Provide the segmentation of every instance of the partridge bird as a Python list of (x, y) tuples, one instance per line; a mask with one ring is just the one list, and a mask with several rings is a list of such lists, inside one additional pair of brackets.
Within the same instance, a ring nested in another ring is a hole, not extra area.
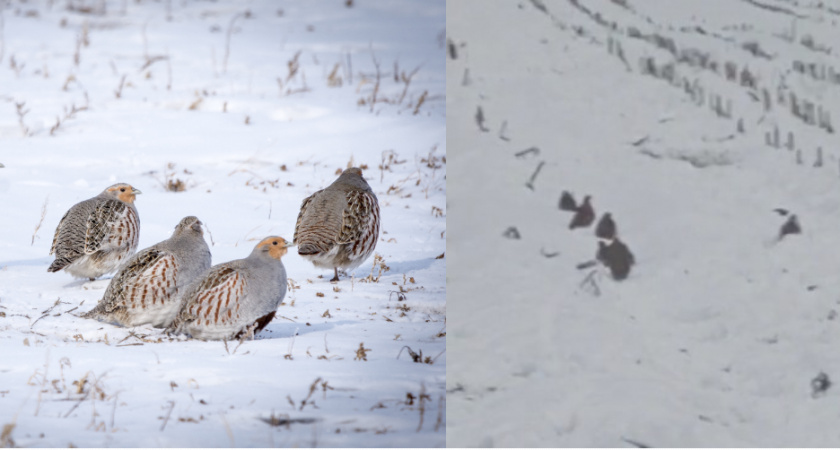
[(616, 237), (617, 231), (616, 225), (609, 212), (603, 214), (597, 225), (595, 231), (596, 237), (610, 240)]
[(570, 223), (569, 228), (572, 229), (579, 227), (587, 227), (591, 225), (595, 217), (595, 213), (590, 201), (591, 197), (587, 195), (584, 199), (582, 204), (578, 208)]
[(603, 241), (599, 241), (599, 249), (595, 258), (609, 268), (614, 279), (619, 281), (625, 279), (629, 274), (631, 266), (635, 264), (635, 258), (626, 245), (616, 237), (608, 246)]
[(48, 272), (55, 272), (63, 269), (75, 277), (94, 279), (115, 269), (136, 251), (139, 239), (139, 217), (134, 203), (135, 197), (140, 191), (125, 183), (119, 183), (109, 187), (96, 197), (75, 204), (62, 218), (55, 232), (50, 254), (55, 254), (55, 259), (48, 269)]
[(353, 269), (362, 264), (373, 252), (378, 238), (380, 226), (380, 213), (377, 198), (363, 177), (360, 168), (348, 168), (331, 185), (303, 200), (295, 228), (294, 241), (298, 248), (299, 255), (311, 261), (316, 267), (327, 268), (334, 268), (335, 276), (329, 281), (338, 281), (338, 268)]
[(170, 238), (135, 254), (121, 268), (111, 281), (103, 297), (95, 308), (82, 316), (123, 326), (137, 326), (149, 323), (153, 326), (163, 328), (169, 325), (174, 319), (178, 311), (179, 303), (177, 293), (211, 266), (211, 254), (203, 236), (202, 223), (195, 216), (188, 216), (181, 220)]
[(578, 207), (574, 198), (571, 193), (567, 191), (563, 191), (560, 198), (559, 207), (560, 210), (569, 211), (576, 211)]
[(284, 297), (287, 287), (286, 272), (281, 259), (292, 244), (280, 237), (272, 236), (262, 240), (247, 258), (232, 261), (214, 266), (200, 276), (185, 289), (181, 299), (180, 310), (168, 330), (177, 334), (187, 334), (194, 338), (205, 340), (231, 339), (250, 332), (257, 333), (273, 319), (276, 309)]

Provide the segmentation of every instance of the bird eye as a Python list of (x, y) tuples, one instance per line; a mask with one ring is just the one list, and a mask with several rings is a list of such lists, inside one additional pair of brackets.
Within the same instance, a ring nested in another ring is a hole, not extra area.
[(121, 188), (120, 190), (121, 192), (125, 192), (125, 188)]
[(274, 245), (278, 245), (277, 241), (273, 241), (272, 244)]

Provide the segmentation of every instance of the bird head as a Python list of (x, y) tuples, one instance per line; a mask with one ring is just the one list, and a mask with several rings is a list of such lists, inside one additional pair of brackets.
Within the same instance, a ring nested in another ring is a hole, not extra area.
[(124, 183), (118, 183), (105, 189), (104, 193), (114, 198), (116, 198), (126, 203), (133, 204), (137, 194), (141, 194), (142, 192), (128, 184)]
[(354, 174), (359, 176), (363, 176), (362, 169), (361, 169), (357, 167), (346, 168), (342, 173), (342, 175), (349, 174)]
[(182, 219), (175, 228), (175, 233), (181, 233), (186, 231), (190, 231), (195, 232), (203, 236), (203, 230), (202, 226), (203, 224), (197, 217), (193, 216), (187, 216)]
[(267, 255), (273, 259), (279, 260), (287, 253), (289, 248), (295, 245), (279, 236), (271, 236), (264, 239), (256, 246), (255, 250)]

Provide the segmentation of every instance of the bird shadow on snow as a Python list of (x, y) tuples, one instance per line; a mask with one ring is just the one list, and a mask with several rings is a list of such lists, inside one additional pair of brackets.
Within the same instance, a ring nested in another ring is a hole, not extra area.
[[(45, 276), (56, 276), (54, 275), (49, 275), (46, 269), (52, 261), (52, 257), (48, 257), (44, 258), (21, 260), (4, 261), (0, 262), (0, 268), (7, 267), (20, 267), (45, 266)], [(108, 282), (100, 288), (104, 289), (113, 277), (114, 276), (108, 276), (91, 281), (87, 278), (81, 279), (75, 279), (69, 283), (61, 286), (64, 288), (71, 288), (80, 287), (87, 284), (91, 288), (96, 289), (100, 289), (99, 285), (103, 281)]]
[(33, 266), (44, 265), (45, 267), (49, 266), (53, 259), (54, 258), (48, 257), (40, 258), (25, 260), (20, 260), (8, 261), (0, 262), (0, 267), (29, 266)]
[(340, 325), (353, 324), (358, 323), (357, 321), (345, 320), (333, 322), (314, 324), (307, 326), (305, 324), (291, 323), (271, 323), (264, 328), (261, 332), (256, 335), (254, 340), (275, 339), (282, 339), (291, 338), (297, 330), (297, 335), (300, 335), (330, 330)]
[(113, 277), (106, 277), (104, 278), (99, 278), (93, 281), (86, 279), (78, 279), (71, 282), (63, 286), (63, 288), (70, 288), (79, 287), (87, 285), (89, 289), (96, 290), (101, 289), (105, 289), (108, 285)]
[(402, 273), (406, 274), (411, 271), (416, 271), (430, 268), (436, 259), (433, 257), (429, 258), (407, 261), (388, 262), (391, 273)]

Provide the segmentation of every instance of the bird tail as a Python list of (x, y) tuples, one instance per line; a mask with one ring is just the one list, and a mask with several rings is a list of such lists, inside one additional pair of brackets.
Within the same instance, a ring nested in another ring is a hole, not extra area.
[(54, 260), (48, 269), (48, 272), (56, 272), (64, 268), (72, 262), (66, 258), (58, 258)]
[(321, 252), (320, 248), (314, 244), (310, 243), (298, 243), (298, 255), (312, 255), (317, 254)]

